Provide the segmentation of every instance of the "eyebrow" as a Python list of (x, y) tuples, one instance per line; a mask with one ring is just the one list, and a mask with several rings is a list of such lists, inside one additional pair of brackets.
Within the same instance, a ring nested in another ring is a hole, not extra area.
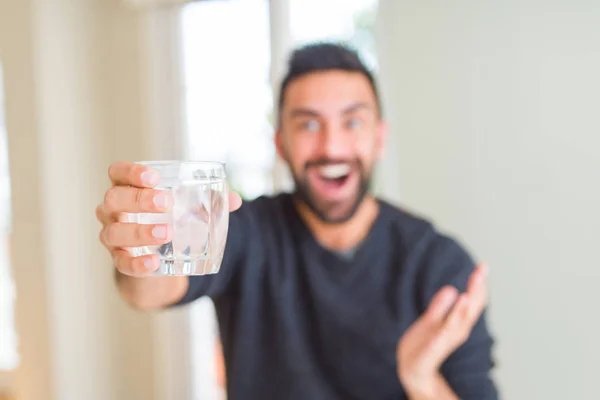
[(345, 108), (342, 112), (344, 114), (348, 114), (361, 109), (369, 109), (371, 108), (369, 104), (365, 103), (355, 103)]
[[(290, 111), (290, 118), (301, 117), (319, 117), (320, 113), (312, 109), (306, 108), (295, 108)], [(348, 106), (342, 110), (342, 114), (348, 114), (361, 109), (371, 109), (370, 105), (366, 103), (356, 103)]]
[(317, 111), (306, 108), (295, 108), (290, 111), (290, 116), (291, 118), (300, 117), (319, 117), (320, 115)]

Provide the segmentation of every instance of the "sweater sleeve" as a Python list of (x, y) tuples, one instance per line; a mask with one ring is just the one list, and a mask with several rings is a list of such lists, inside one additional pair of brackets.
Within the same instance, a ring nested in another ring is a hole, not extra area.
[(172, 306), (178, 306), (190, 303), (202, 297), (207, 296), (212, 298), (224, 295), (234, 286), (239, 274), (238, 272), (241, 261), (251, 238), (247, 233), (250, 229), (251, 213), (251, 206), (247, 201), (237, 211), (230, 213), (227, 240), (221, 265), (219, 272), (215, 274), (189, 277), (189, 285), (187, 291), (181, 300)]
[[(487, 325), (487, 312), (485, 311), (474, 327), (467, 341), (452, 354), (442, 366), (441, 373), (454, 391), (461, 400), (497, 400), (499, 395), (496, 387), (491, 377), (491, 371), (494, 365), (492, 350), (494, 341)], [(474, 262), (464, 249), (455, 240), (436, 234), (429, 247), (422, 270), (421, 283), (421, 296), (423, 308), (427, 306), (438, 290), (447, 285), (455, 286), (461, 293), (465, 291), (470, 274), (474, 271)]]

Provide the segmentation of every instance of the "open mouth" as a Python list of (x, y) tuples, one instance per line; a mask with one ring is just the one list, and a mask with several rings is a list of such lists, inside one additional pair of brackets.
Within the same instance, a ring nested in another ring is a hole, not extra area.
[(332, 188), (341, 188), (348, 180), (351, 174), (351, 168), (349, 164), (345, 163), (340, 163), (338, 164), (333, 164), (322, 166), (317, 169), (318, 174), (323, 183)]

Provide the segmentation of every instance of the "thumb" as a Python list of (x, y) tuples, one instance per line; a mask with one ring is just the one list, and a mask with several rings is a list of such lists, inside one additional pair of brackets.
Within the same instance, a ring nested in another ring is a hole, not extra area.
[(231, 191), (229, 193), (229, 211), (232, 212), (240, 208), (242, 204), (242, 200), (239, 194), (235, 192)]

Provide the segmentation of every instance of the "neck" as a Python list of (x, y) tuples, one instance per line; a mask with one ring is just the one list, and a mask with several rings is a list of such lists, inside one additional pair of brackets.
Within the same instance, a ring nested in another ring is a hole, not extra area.
[(312, 212), (308, 206), (301, 201), (295, 200), (296, 207), (300, 215), (307, 225), (319, 243), (325, 247), (332, 250), (347, 250), (355, 247), (359, 244), (366, 238), (373, 223), (377, 217), (379, 210), (379, 206), (375, 198), (368, 194), (363, 200), (354, 214), (350, 219), (344, 222), (336, 224), (329, 224), (322, 221)]

